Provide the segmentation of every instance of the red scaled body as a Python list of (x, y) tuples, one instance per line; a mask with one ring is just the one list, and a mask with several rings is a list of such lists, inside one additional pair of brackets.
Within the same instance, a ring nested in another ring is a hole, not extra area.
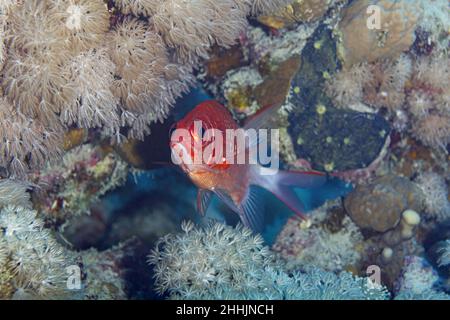
[[(239, 165), (237, 161), (229, 161), (224, 157), (218, 157), (210, 161), (207, 159), (201, 163), (193, 163), (189, 161), (182, 161), (181, 167), (199, 189), (197, 202), (200, 213), (204, 214), (208, 206), (213, 192), (234, 211), (239, 214), (244, 224), (257, 230), (262, 227), (262, 218), (263, 212), (252, 186), (261, 186), (274, 194), (300, 216), (302, 216), (303, 208), (301, 201), (297, 197), (291, 187), (299, 187), (304, 188), (320, 186), (327, 180), (324, 174), (316, 172), (294, 172), (278, 171), (273, 175), (261, 175), (260, 165), (247, 162)], [(228, 110), (215, 101), (207, 101), (200, 104), (185, 117), (176, 124), (176, 129), (183, 129), (188, 136), (181, 137), (172, 134), (171, 142), (172, 156), (179, 157), (181, 152), (188, 160), (192, 160), (196, 152), (203, 150), (208, 146), (209, 142), (205, 140), (203, 136), (208, 129), (215, 129), (224, 133), (228, 129), (239, 129), (238, 125)], [(259, 112), (245, 125), (244, 129), (259, 128), (262, 124), (277, 108), (270, 106)], [(236, 141), (228, 141), (223, 138), (223, 146), (224, 150)], [(237, 159), (237, 152), (233, 145), (235, 152), (233, 159)], [(248, 149), (245, 147), (246, 159), (248, 159)], [(201, 127), (195, 124), (201, 123)]]
[[(199, 166), (191, 170), (185, 170), (187, 174), (193, 182), (198, 188), (212, 191), (218, 189), (226, 192), (236, 204), (240, 203), (246, 194), (250, 182), (249, 178), (250, 170), (249, 164), (230, 164), (225, 161), (215, 163), (211, 163), (204, 166)], [(201, 139), (200, 133), (194, 131), (194, 121), (201, 121), (205, 129), (215, 128), (223, 132), (227, 129), (238, 129), (239, 127), (227, 109), (214, 101), (208, 101), (199, 105), (183, 119), (177, 123), (177, 128), (184, 128), (190, 131), (192, 138), (190, 147), (196, 151), (192, 142), (197, 139)], [(224, 144), (228, 143), (224, 140)]]

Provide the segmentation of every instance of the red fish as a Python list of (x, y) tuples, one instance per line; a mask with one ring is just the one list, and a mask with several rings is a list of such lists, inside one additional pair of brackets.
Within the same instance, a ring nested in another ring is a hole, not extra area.
[[(176, 129), (182, 129), (188, 136), (172, 134), (171, 141), (172, 157), (177, 159), (182, 169), (199, 189), (197, 199), (198, 212), (204, 216), (211, 200), (211, 196), (215, 194), (239, 215), (244, 225), (260, 231), (263, 221), (263, 211), (260, 207), (261, 202), (257, 198), (257, 192), (253, 186), (259, 186), (269, 191), (282, 201), (300, 217), (304, 218), (304, 207), (291, 187), (308, 188), (322, 186), (326, 180), (326, 175), (319, 172), (290, 172), (277, 170), (275, 174), (261, 174), (261, 165), (248, 161), (244, 163), (235, 161), (238, 156), (238, 149), (234, 146), (235, 140), (228, 141), (224, 139), (219, 141), (219, 146), (222, 142), (224, 150), (232, 144), (233, 158), (218, 156), (214, 147), (210, 158), (204, 159), (200, 163), (193, 161), (196, 152), (205, 150), (216, 136), (205, 139), (204, 135), (210, 128), (224, 133), (229, 129), (238, 130), (239, 126), (227, 109), (216, 101), (210, 100), (202, 103), (197, 106), (176, 124)], [(260, 129), (274, 113), (279, 106), (269, 106), (262, 109), (249, 119), (242, 129)], [(259, 141), (248, 141), (244, 150), (248, 157), (249, 147), (260, 143)]]

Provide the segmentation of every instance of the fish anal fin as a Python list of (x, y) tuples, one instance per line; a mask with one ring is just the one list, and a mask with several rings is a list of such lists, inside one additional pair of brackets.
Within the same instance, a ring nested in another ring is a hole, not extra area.
[(213, 192), (205, 189), (200, 189), (198, 190), (197, 199), (197, 209), (199, 213), (201, 216), (205, 216), (207, 210), (211, 202), (212, 198)]
[(262, 199), (259, 195), (258, 190), (254, 187), (249, 187), (248, 192), (241, 202), (240, 204), (236, 204), (231, 197), (226, 191), (222, 190), (214, 190), (217, 196), (232, 210), (240, 216), (242, 222), (245, 226), (250, 228), (256, 232), (260, 232), (263, 228), (264, 212), (264, 205)]
[(263, 199), (260, 195), (258, 190), (254, 186), (250, 186), (248, 192), (248, 193), (241, 203), (239, 208), (241, 217), (243, 217), (247, 222), (249, 227), (253, 230), (257, 232), (261, 232), (263, 228), (264, 224), (264, 204)]

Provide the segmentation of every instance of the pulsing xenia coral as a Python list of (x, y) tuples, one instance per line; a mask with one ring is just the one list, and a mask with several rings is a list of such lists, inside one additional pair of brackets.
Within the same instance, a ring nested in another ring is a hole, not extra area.
[(425, 259), (417, 256), (408, 256), (405, 260), (405, 265), (401, 276), (398, 282), (398, 291), (395, 297), (396, 300), (450, 300), (450, 295), (438, 290), (434, 287), (439, 279), (437, 272), (431, 267)]
[(409, 291), (418, 294), (429, 289), (432, 289), (434, 285), (439, 279), (436, 271), (429, 265), (425, 259), (417, 256), (406, 256), (405, 259), (402, 275), (399, 279), (397, 286), (399, 292), (404, 291)]
[(36, 211), (14, 206), (7, 206), (0, 211), (0, 252), (0, 298), (7, 299), (14, 297), (19, 298), (29, 297), (38, 298), (63, 298), (67, 295), (66, 286), (66, 267), (71, 264), (71, 258), (64, 248), (57, 242), (49, 231), (43, 227), (43, 221), (38, 218)]
[(63, 21), (65, 28), (61, 28), (60, 32), (62, 32), (69, 38), (70, 46), (81, 45), (83, 49), (88, 48), (90, 43), (91, 45), (103, 40), (104, 34), (109, 28), (109, 15), (105, 8), (105, 1), (91, 0), (54, 0), (51, 4), (55, 11), (55, 17)]
[(422, 191), (425, 197), (425, 204), (426, 212), (429, 217), (433, 217), (439, 221), (444, 221), (450, 217), (450, 203), (447, 196), (448, 194), (448, 190), (446, 182), (444, 178), (438, 174), (433, 172), (422, 172), (415, 180), (416, 183)]
[(162, 34), (165, 41), (170, 47), (175, 48), (180, 58), (186, 62), (197, 61), (198, 57), (208, 58), (208, 49), (215, 44), (227, 47), (234, 43), (247, 24), (246, 16), (253, 15), (277, 10), (291, 1), (287, 0), (225, 0), (221, 1), (209, 0), (184, 1), (178, 0), (115, 0), (116, 5), (124, 13), (151, 17), (155, 29)]
[(99, 127), (108, 121), (109, 125), (104, 130), (111, 135), (119, 133), (120, 121), (118, 110), (118, 100), (109, 89), (109, 85), (115, 80), (113, 74), (115, 67), (109, 58), (106, 49), (91, 50), (83, 52), (69, 60), (63, 71), (71, 84), (67, 91), (70, 91), (72, 98), (61, 113), (60, 118), (67, 124), (77, 124), (82, 127), (86, 128)]
[[(209, 48), (215, 44), (226, 46), (234, 44), (247, 23), (246, 16), (283, 5), (285, 0), (231, 0), (223, 1), (201, 0), (196, 1), (174, 0), (117, 0), (108, 4), (116, 7), (109, 8), (104, 0), (25, 0), (16, 2), (5, 1), (0, 8), (0, 23), (5, 51), (0, 46), (0, 60), (4, 65), (1, 72), (3, 96), (0, 111), (8, 121), (4, 121), (0, 133), (4, 143), (1, 165), (12, 175), (21, 175), (28, 169), (42, 166), (42, 161), (58, 156), (62, 142), (60, 138), (69, 126), (102, 128), (104, 133), (120, 142), (123, 134), (141, 139), (149, 132), (149, 126), (152, 122), (164, 120), (176, 98), (186, 91), (193, 80), (192, 71), (193, 63), (207, 56)], [(128, 15), (125, 19), (116, 9)], [(129, 13), (140, 17), (134, 19)], [(111, 19), (113, 13), (117, 19)]]
[(27, 182), (18, 181), (7, 179), (2, 179), (0, 182), (0, 208), (5, 206), (15, 204), (13, 205), (19, 206), (25, 208), (31, 208), (30, 194), (27, 191), (30, 186)]
[(14, 173), (19, 174), (26, 171), (27, 166), (36, 167), (44, 165), (45, 160), (59, 157), (60, 153), (60, 149), (54, 147), (62, 143), (62, 137), (59, 129), (46, 127), (45, 125), (36, 119), (29, 118), (19, 111), (14, 108), (4, 97), (0, 97), (0, 116), (2, 120), (2, 124), (0, 127), (0, 166), (8, 169)]
[(188, 85), (193, 81), (191, 73), (193, 69), (188, 65), (183, 65), (172, 61), (163, 39), (145, 23), (133, 18), (127, 18), (110, 32), (108, 36), (109, 53), (115, 66), (111, 89), (114, 96), (123, 108), (121, 116), (121, 126), (126, 125), (130, 127), (128, 136), (142, 139), (144, 133), (148, 133), (148, 119), (163, 121), (169, 112), (169, 106), (175, 102), (175, 98), (179, 96), (188, 89)]
[(11, 0), (3, 0), (5, 1), (0, 1), (0, 67), (2, 66), (5, 58), (5, 43), (4, 35), (6, 28), (7, 19), (6, 19), (9, 8), (13, 5), (15, 1)]
[(238, 292), (252, 286), (254, 280), (252, 276), (269, 263), (270, 255), (268, 249), (263, 246), (263, 239), (258, 235), (253, 235), (250, 229), (239, 226), (236, 230), (221, 224), (214, 224), (205, 229), (196, 229), (192, 223), (188, 222), (182, 224), (183, 235), (169, 235), (162, 238), (150, 256), (150, 262), (156, 265), (156, 282), (161, 293), (170, 290), (174, 294), (178, 293), (182, 295), (191, 293), (203, 294), (222, 285), (226, 285)]
[(347, 70), (343, 70), (336, 74), (328, 83), (327, 92), (337, 105), (341, 107), (349, 107), (353, 104), (362, 102), (376, 110), (385, 107), (394, 121), (394, 127), (400, 131), (408, 131), (425, 145), (438, 150), (445, 150), (446, 145), (450, 143), (450, 90), (447, 84), (450, 73), (450, 59), (446, 53), (437, 53), (427, 57), (417, 57), (410, 54), (402, 54), (397, 60), (379, 60), (375, 62), (358, 64)]
[(168, 235), (162, 238), (150, 255), (149, 260), (151, 264), (155, 265), (154, 269), (157, 287), (160, 293), (168, 292), (173, 299), (384, 299), (388, 297), (384, 287), (374, 285), (366, 279), (353, 276), (345, 271), (339, 275), (313, 268), (306, 273), (298, 273), (288, 274), (263, 243), (263, 239), (259, 235), (255, 235), (248, 229), (238, 225), (237, 229), (217, 223), (213, 223), (204, 228), (195, 228), (192, 223), (183, 223), (182, 228), (185, 233), (178, 235)]
[[(215, 43), (226, 46), (234, 44), (239, 35), (246, 25), (246, 14), (237, 8), (234, 1), (217, 1), (209, 0), (191, 1), (157, 0), (153, 1), (155, 8), (152, 17), (156, 30), (162, 33), (167, 44), (176, 49), (181, 58), (185, 61), (194, 61), (199, 56), (205, 58), (208, 56), (208, 48)], [(186, 14), (190, 15), (193, 19), (186, 19)]]
[(104, 1), (98, 0), (57, 0), (51, 2), (52, 19), (58, 20), (58, 23), (64, 24), (58, 31), (61, 35), (69, 44), (71, 50), (83, 50), (93, 48), (104, 40), (105, 34), (109, 29), (109, 14), (105, 7)]

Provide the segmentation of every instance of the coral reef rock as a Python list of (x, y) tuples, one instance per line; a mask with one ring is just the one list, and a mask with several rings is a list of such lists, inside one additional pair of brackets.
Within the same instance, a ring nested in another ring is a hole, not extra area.
[(305, 270), (311, 265), (316, 266), (328, 271), (332, 271), (336, 272), (351, 269), (358, 264), (361, 257), (361, 252), (356, 249), (362, 247), (363, 237), (358, 228), (344, 212), (338, 200), (326, 204), (310, 213), (311, 221), (311, 225), (307, 228), (302, 228), (297, 219), (289, 219), (288, 223), (284, 226), (272, 248), (286, 263), (287, 270)]
[(89, 144), (84, 144), (66, 153), (61, 161), (53, 164), (49, 164), (42, 171), (33, 173), (31, 176), (32, 181), (39, 187), (34, 189), (33, 196), (33, 200), (39, 212), (43, 216), (46, 221), (58, 224), (63, 223), (68, 217), (85, 214), (88, 214), (92, 205), (100, 199), (98, 198), (111, 190), (123, 184), (126, 180), (128, 173), (128, 165), (119, 158), (115, 153), (104, 150), (100, 147)]
[(123, 262), (132, 252), (131, 250), (133, 241), (120, 244), (104, 251), (98, 251), (92, 248), (81, 252), (83, 271), (85, 274), (83, 295), (84, 299), (95, 300), (122, 300), (127, 298), (125, 287), (126, 285), (125, 277), (126, 269), (122, 266)]
[[(339, 24), (339, 29), (342, 34), (342, 53), (345, 66), (349, 67), (356, 63), (367, 61), (371, 62), (381, 58), (394, 58), (408, 49), (415, 42), (415, 30), (418, 20), (418, 12), (420, 12), (413, 1), (403, 0), (398, 1), (390, 0), (357, 0), (344, 10), (342, 19)], [(373, 28), (368, 28), (371, 17), (367, 12), (369, 5), (376, 5), (380, 10), (380, 25)]]
[(390, 131), (389, 124), (384, 118), (375, 114), (339, 110), (330, 105), (318, 104), (315, 110), (298, 108), (290, 114), (290, 122), (289, 131), (294, 143), (294, 149), (298, 158), (304, 158), (310, 162), (313, 168), (330, 172), (350, 170), (367, 167), (376, 159), (382, 150)]
[(399, 223), (402, 214), (405, 210), (410, 209), (421, 212), (423, 208), (423, 195), (419, 188), (413, 183), (409, 179), (397, 176), (388, 175), (376, 179), (371, 183), (367, 185), (360, 185), (347, 196), (344, 201), (345, 209), (353, 220), (359, 227), (379, 232), (384, 232), (395, 227)]
[(269, 73), (262, 83), (257, 86), (254, 91), (255, 98), (260, 106), (283, 104), (290, 89), (292, 79), (299, 68), (300, 64), (300, 60), (298, 56), (294, 55), (285, 61), (279, 64), (276, 69)]
[(343, 111), (336, 108), (331, 101), (323, 92), (326, 80), (338, 69), (339, 65), (336, 55), (336, 45), (329, 31), (324, 27), (319, 27), (305, 46), (301, 56), (301, 65), (299, 70), (292, 81), (292, 93), (290, 99), (290, 103), (295, 106), (289, 114), (289, 122), (288, 131), (294, 146), (295, 153), (298, 159), (305, 159), (310, 162), (313, 168), (330, 172), (365, 168), (375, 160), (382, 150), (390, 131), (389, 123), (382, 117), (374, 114), (354, 111)]
[(258, 17), (258, 22), (275, 29), (279, 29), (292, 26), (299, 22), (303, 22), (307, 23), (314, 22), (322, 18), (330, 7), (336, 3), (343, 2), (343, 0), (294, 0), (292, 3), (271, 15), (263, 15)]

